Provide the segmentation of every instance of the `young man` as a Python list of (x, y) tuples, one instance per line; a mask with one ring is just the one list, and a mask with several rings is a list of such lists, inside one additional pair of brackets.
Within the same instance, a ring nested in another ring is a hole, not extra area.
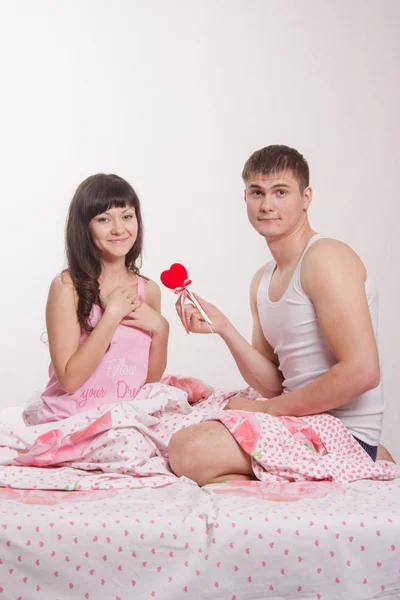
[[(265, 238), (273, 259), (256, 273), (251, 283), (250, 302), (253, 319), (253, 334), (251, 346), (215, 306), (201, 300), (203, 308), (212, 320), (214, 331), (222, 337), (232, 354), (245, 381), (266, 400), (254, 402), (239, 395), (232, 398), (226, 408), (263, 412), (276, 416), (302, 416), (326, 412), (339, 418), (375, 461), (381, 432), (384, 404), (376, 339), (377, 317), (377, 291), (361, 260), (353, 250), (344, 243), (316, 234), (308, 222), (308, 209), (312, 200), (308, 163), (299, 152), (286, 146), (274, 145), (255, 152), (245, 164), (242, 175), (246, 187), (244, 194), (249, 219), (255, 230)], [(201, 484), (235, 478), (247, 478), (252, 474), (251, 461), (221, 422), (211, 421), (183, 429), (172, 437), (169, 449), (170, 464), (176, 475), (185, 475)], [(197, 333), (209, 333), (208, 327), (195, 307), (186, 304), (185, 313), (190, 331)]]

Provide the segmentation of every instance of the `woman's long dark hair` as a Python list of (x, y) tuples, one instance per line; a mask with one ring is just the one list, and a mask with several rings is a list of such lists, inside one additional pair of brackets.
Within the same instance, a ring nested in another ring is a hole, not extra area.
[(78, 301), (77, 314), (80, 325), (87, 331), (92, 331), (89, 321), (89, 317), (93, 304), (100, 304), (100, 291), (98, 279), (101, 273), (101, 264), (99, 251), (92, 241), (89, 231), (89, 222), (96, 216), (111, 208), (131, 206), (135, 211), (138, 226), (137, 239), (125, 258), (126, 267), (133, 273), (139, 274), (139, 268), (136, 263), (141, 258), (143, 242), (143, 227), (139, 200), (133, 188), (123, 179), (116, 175), (96, 174), (83, 181), (77, 189), (70, 205), (66, 226), (65, 236), (66, 252), (69, 273), (78, 294)]

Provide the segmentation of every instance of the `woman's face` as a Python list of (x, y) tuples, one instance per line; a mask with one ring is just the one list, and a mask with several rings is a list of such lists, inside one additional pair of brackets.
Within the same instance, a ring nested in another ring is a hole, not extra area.
[(118, 207), (111, 208), (104, 212), (94, 217), (89, 224), (89, 231), (93, 242), (100, 252), (102, 258), (110, 260), (124, 257), (132, 248), (137, 238), (138, 230), (138, 224), (134, 207), (129, 206), (120, 208)]

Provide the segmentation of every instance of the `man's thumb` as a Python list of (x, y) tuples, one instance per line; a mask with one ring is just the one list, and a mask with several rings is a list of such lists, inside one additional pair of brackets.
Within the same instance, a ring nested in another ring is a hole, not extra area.
[(200, 305), (204, 310), (206, 312), (208, 311), (206, 310), (212, 308), (212, 305), (208, 302), (196, 294), (195, 294), (192, 292), (194, 296)]

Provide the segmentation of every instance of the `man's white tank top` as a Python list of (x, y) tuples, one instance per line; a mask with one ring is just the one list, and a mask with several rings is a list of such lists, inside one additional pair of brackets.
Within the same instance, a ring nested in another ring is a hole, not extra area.
[[(272, 275), (277, 263), (273, 260), (267, 264), (259, 285), (257, 297), (258, 312), (264, 336), (277, 355), (279, 362), (279, 368), (284, 378), (283, 393), (297, 390), (309, 384), (322, 375), (337, 362), (322, 334), (312, 301), (302, 288), (300, 275), (303, 258), (310, 246), (325, 236), (318, 234), (310, 239), (300, 259), (287, 289), (280, 301), (272, 302), (269, 297), (269, 288)], [(368, 444), (375, 446), (379, 444), (384, 410), (383, 386), (382, 379), (379, 386), (354, 399), (349, 403), (328, 413), (340, 419), (353, 435)], [(378, 291), (372, 279), (367, 273), (365, 289), (376, 339), (378, 324)]]

